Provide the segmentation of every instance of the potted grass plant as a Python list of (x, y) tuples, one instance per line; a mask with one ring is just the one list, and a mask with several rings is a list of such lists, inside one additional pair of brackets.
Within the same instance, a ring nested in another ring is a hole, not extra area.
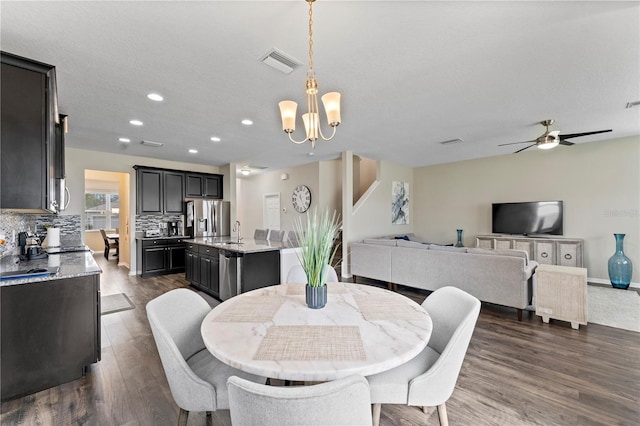
[(308, 211), (304, 219), (301, 215), (294, 223), (294, 229), (296, 233), (300, 249), (298, 257), (307, 277), (306, 294), (306, 303), (311, 308), (318, 309), (326, 306), (327, 296), (327, 289), (326, 284), (327, 274), (326, 265), (330, 265), (333, 260), (337, 247), (334, 247), (334, 242), (340, 226), (338, 214), (334, 211), (330, 216), (329, 211), (319, 212), (315, 207), (312, 211)]

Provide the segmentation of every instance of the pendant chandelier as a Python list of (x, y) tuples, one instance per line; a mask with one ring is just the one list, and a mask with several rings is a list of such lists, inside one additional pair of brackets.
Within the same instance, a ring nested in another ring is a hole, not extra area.
[(309, 68), (307, 74), (306, 86), (307, 104), (307, 113), (302, 115), (306, 133), (306, 138), (300, 141), (293, 140), (292, 134), (295, 130), (297, 103), (293, 101), (286, 100), (279, 103), (283, 129), (293, 143), (301, 144), (307, 141), (311, 141), (313, 149), (319, 137), (326, 141), (330, 140), (335, 136), (336, 128), (340, 123), (340, 93), (336, 92), (331, 92), (324, 95), (321, 98), (326, 113), (328, 125), (333, 129), (330, 137), (325, 137), (321, 129), (319, 121), (318, 94), (318, 86), (313, 68), (313, 42), (312, 38), (313, 34), (312, 26), (313, 22), (313, 14), (312, 5), (315, 0), (306, 0), (309, 4)]

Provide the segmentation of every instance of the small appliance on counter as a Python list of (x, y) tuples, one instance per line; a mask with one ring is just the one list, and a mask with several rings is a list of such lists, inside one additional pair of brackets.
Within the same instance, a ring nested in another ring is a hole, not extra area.
[(48, 254), (42, 249), (41, 244), (41, 238), (36, 236), (30, 232), (20, 232), (18, 235), (18, 244), (20, 248), (20, 260), (27, 260), (44, 259), (48, 257)]
[(171, 221), (167, 222), (167, 235), (171, 237), (176, 236), (182, 236), (183, 234), (182, 221)]
[(145, 238), (156, 238), (161, 236), (161, 231), (158, 229), (153, 229), (149, 230), (145, 230), (144, 233)]

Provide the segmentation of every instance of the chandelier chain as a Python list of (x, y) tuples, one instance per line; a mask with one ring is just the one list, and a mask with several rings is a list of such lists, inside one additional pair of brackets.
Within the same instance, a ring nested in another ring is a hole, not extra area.
[(313, 22), (312, 11), (312, 4), (314, 0), (308, 0), (309, 4), (309, 71), (312, 72), (313, 70), (313, 42), (312, 38), (313, 32), (312, 26)]

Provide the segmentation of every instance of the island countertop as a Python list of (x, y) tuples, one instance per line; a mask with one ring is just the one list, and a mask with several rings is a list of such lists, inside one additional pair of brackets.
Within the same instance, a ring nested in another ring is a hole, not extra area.
[(58, 268), (58, 273), (14, 279), (6, 279), (0, 280), (0, 286), (6, 286), (63, 279), (77, 277), (100, 274), (102, 271), (95, 260), (91, 251), (85, 252), (77, 252), (58, 254), (49, 254), (48, 258), (26, 261), (18, 261), (17, 256), (11, 255), (3, 257), (0, 261), (0, 272), (4, 273), (42, 269), (54, 270)]
[(280, 251), (284, 249), (289, 249), (294, 248), (289, 242), (247, 239), (242, 239), (239, 245), (233, 237), (209, 237), (207, 238), (201, 238), (185, 239), (185, 242), (200, 245), (207, 246), (234, 252), (246, 254), (247, 253), (252, 253), (272, 251)]

